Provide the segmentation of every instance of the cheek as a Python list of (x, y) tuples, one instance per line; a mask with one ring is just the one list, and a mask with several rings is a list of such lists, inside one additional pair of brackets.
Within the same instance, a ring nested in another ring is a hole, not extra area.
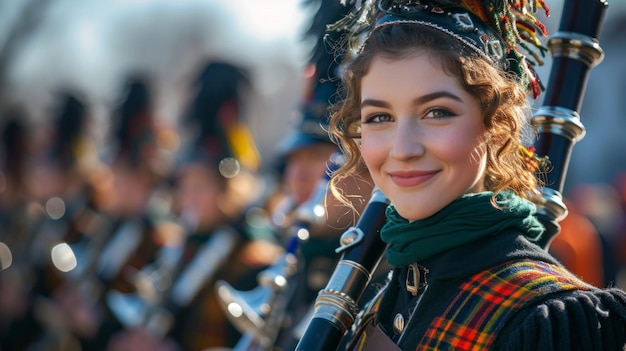
[(473, 144), (462, 135), (457, 136), (459, 137), (453, 137), (449, 138), (447, 143), (443, 144), (439, 143), (438, 153), (443, 159), (447, 160), (452, 163), (459, 164), (464, 164), (469, 162), (473, 156), (471, 155), (473, 148), (474, 150)]
[(385, 137), (375, 133), (367, 134), (369, 133), (363, 133), (360, 146), (361, 150), (361, 155), (366, 165), (370, 170), (370, 171), (374, 170), (383, 163), (386, 158), (387, 154), (388, 146), (388, 142)]
[(462, 177), (475, 182), (484, 172), (486, 161), (486, 151), (480, 134), (458, 133), (446, 140), (450, 141), (444, 145), (440, 145), (438, 152), (439, 158), (443, 159), (452, 167), (456, 169), (454, 173), (456, 177)]

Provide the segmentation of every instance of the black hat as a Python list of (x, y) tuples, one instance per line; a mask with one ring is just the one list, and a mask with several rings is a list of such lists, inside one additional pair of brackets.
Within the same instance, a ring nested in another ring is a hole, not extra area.
[(124, 92), (122, 95), (122, 101), (113, 112), (113, 116), (117, 123), (113, 135), (117, 144), (115, 159), (127, 161), (131, 166), (136, 167), (142, 165), (151, 165), (158, 150), (157, 139), (154, 124), (154, 117), (152, 107), (152, 101), (151, 92), (147, 80), (142, 77), (132, 77), (127, 81)]
[(25, 122), (25, 111), (17, 107), (13, 107), (5, 112), (5, 120), (0, 137), (2, 150), (0, 150), (0, 170), (15, 180), (20, 180), (24, 170), (24, 164), (27, 157), (27, 135), (28, 131)]
[(278, 155), (282, 158), (299, 149), (322, 143), (329, 144), (333, 143), (329, 137), (328, 130), (329, 107), (337, 101), (337, 91), (339, 84), (338, 72), (339, 58), (335, 56), (332, 46), (339, 40), (336, 32), (326, 34), (326, 26), (336, 21), (344, 16), (348, 10), (337, 1), (321, 1), (320, 6), (312, 20), (310, 27), (306, 32), (306, 36), (312, 37), (316, 40), (310, 60), (314, 67), (314, 78), (310, 96), (304, 100), (300, 110), (302, 116), (294, 131), (286, 136), (280, 143), (277, 150)]
[(82, 141), (85, 138), (84, 131), (87, 118), (87, 109), (82, 99), (78, 94), (71, 92), (59, 92), (57, 96), (59, 104), (55, 113), (53, 136), (52, 143), (47, 153), (47, 159), (52, 161), (61, 167), (67, 169), (77, 166), (80, 161)]
[(194, 162), (205, 162), (210, 166), (224, 167), (234, 168), (222, 175), (230, 177), (238, 173), (240, 166), (250, 169), (255, 169), (258, 165), (258, 153), (253, 139), (246, 127), (242, 117), (242, 93), (250, 84), (247, 70), (226, 62), (209, 62), (199, 74), (194, 86), (196, 93), (187, 112), (184, 122), (192, 132), (188, 149), (184, 154), (181, 161), (185, 163)]

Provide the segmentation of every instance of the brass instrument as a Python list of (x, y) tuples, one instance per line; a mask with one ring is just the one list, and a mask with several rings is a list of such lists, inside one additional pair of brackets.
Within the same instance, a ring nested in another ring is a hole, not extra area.
[[(102, 283), (98, 280), (96, 275), (99, 259), (102, 259), (102, 248), (107, 244), (112, 224), (109, 218), (93, 208), (87, 203), (79, 202), (74, 211), (68, 211), (67, 216), (57, 219), (50, 217), (43, 221), (35, 234), (40, 239), (34, 241), (30, 250), (30, 260), (36, 264), (49, 264), (59, 280), (50, 292), (35, 294), (33, 300), (35, 317), (45, 330), (41, 338), (37, 339), (32, 346), (34, 350), (68, 349), (66, 350), (78, 349), (78, 337), (88, 336), (96, 332), (96, 328), (101, 322), (101, 314), (99, 302), (103, 289)], [(58, 291), (62, 291), (61, 295), (78, 294), (81, 298), (71, 302), (89, 309), (91, 317), (89, 321), (84, 320), (78, 325), (53, 296)], [(80, 233), (80, 240), (68, 240), (73, 229)], [(61, 198), (51, 198), (60, 202)]]
[[(208, 283), (212, 281), (218, 270), (222, 268), (230, 254), (235, 250), (237, 243), (237, 235), (227, 225), (217, 229), (210, 239), (200, 247), (190, 262), (183, 267), (181, 262), (184, 245), (170, 246), (165, 246), (161, 248), (154, 263), (147, 266), (135, 274), (134, 284), (137, 289), (137, 293), (125, 294), (112, 290), (107, 293), (106, 300), (109, 307), (118, 320), (127, 328), (141, 326), (155, 335), (163, 337), (170, 331), (174, 324), (177, 311), (171, 310), (182, 308), (188, 305)], [(183, 226), (185, 233), (191, 232), (193, 227), (193, 220), (186, 220), (187, 216), (183, 215), (179, 222)], [(174, 307), (167, 308), (170, 305)]]
[(273, 265), (259, 274), (257, 279), (260, 285), (249, 291), (238, 291), (225, 281), (217, 281), (216, 286), (217, 293), (222, 308), (231, 322), (244, 334), (233, 350), (271, 350), (274, 343), (282, 327), (283, 321), (286, 315), (287, 306), (295, 288), (293, 278), (297, 270), (298, 262), (294, 253), (287, 252), (282, 256)]
[(319, 182), (316, 189), (309, 199), (295, 209), (293, 224), (286, 229), (289, 235), (284, 254), (276, 260), (274, 264), (260, 273), (257, 278), (259, 285), (250, 291), (238, 291), (225, 281), (217, 281), (216, 288), (221, 306), (229, 319), (243, 335), (233, 350), (271, 350), (276, 342), (280, 332), (284, 330), (288, 313), (288, 308), (293, 296), (296, 286), (295, 276), (300, 268), (298, 256), (299, 243), (307, 240), (309, 235), (308, 230), (312, 225), (321, 225), (325, 223), (326, 213), (324, 207), (328, 183), (333, 172), (344, 162), (341, 154), (334, 154), (327, 163), (328, 169), (324, 176)]

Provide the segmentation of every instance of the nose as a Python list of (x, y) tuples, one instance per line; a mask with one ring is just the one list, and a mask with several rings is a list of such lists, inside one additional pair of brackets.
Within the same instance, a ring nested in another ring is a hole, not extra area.
[(406, 160), (417, 157), (424, 156), (425, 150), (420, 133), (421, 133), (419, 126), (415, 123), (409, 122), (404, 123), (398, 123), (396, 132), (392, 141), (392, 145), (390, 151), (390, 157), (400, 160)]

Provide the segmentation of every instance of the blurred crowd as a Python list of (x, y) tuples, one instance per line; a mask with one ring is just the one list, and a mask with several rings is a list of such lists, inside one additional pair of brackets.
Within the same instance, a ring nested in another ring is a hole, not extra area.
[[(29, 124), (28, 108), (15, 103), (2, 109), (0, 169), (0, 350), (86, 351), (251, 349), (255, 345), (285, 349), (293, 348), (319, 289), (324, 287), (335, 265), (340, 234), (356, 221), (367, 202), (373, 186), (367, 174), (345, 181), (342, 186), (353, 206), (343, 205), (325, 191), (330, 172), (343, 162), (338, 147), (330, 140), (326, 128), (327, 108), (337, 94), (336, 58), (320, 43), (302, 73), (306, 82), (292, 132), (276, 142), (275, 158), (263, 161), (244, 112), (254, 85), (249, 67), (225, 60), (208, 59), (197, 71), (183, 95), (187, 96), (181, 116), (173, 119), (161, 118), (156, 111), (155, 77), (139, 70), (129, 73), (117, 90), (116, 103), (108, 107), (105, 115), (110, 127), (104, 132), (98, 129), (89, 95), (75, 87), (61, 86), (54, 93), (54, 105), (42, 124)], [(329, 19), (321, 10), (308, 33), (318, 37)], [(341, 5), (332, 3), (329, 14), (338, 18)], [(97, 142), (103, 133), (106, 141)]]
[[(325, 193), (329, 170), (341, 163), (341, 156), (324, 129), (327, 103), (335, 91), (335, 82), (317, 83), (320, 73), (312, 75), (310, 90), (303, 99), (302, 118), (298, 126), (277, 145), (277, 158), (263, 169), (253, 136), (241, 114), (249, 82), (247, 69), (223, 61), (209, 61), (189, 88), (191, 98), (177, 128), (159, 124), (154, 112), (150, 76), (133, 74), (120, 89), (119, 104), (110, 109), (111, 127), (107, 152), (101, 152), (90, 134), (90, 105), (79, 92), (67, 89), (57, 92), (57, 107), (51, 111), (49, 127), (43, 130), (25, 125), (24, 112), (16, 107), (4, 112), (1, 185), (0, 232), (0, 350), (201, 350), (213, 347), (233, 347), (246, 334), (259, 334), (234, 325), (224, 304), (259, 286), (259, 276), (272, 276), (264, 292), (283, 293), (284, 308), (276, 318), (297, 317), (278, 325), (287, 328), (307, 313), (318, 290), (324, 286), (333, 267), (339, 234), (355, 221), (359, 209), (363, 209), (371, 190), (371, 181), (356, 179), (345, 183), (347, 194), (364, 194), (354, 198), (354, 208), (342, 206)], [(271, 340), (282, 339), (287, 346), (296, 338), (277, 334)], [(229, 295), (218, 297), (218, 281)], [(278, 276), (291, 283), (275, 286)], [(304, 303), (295, 307), (299, 295)]]

